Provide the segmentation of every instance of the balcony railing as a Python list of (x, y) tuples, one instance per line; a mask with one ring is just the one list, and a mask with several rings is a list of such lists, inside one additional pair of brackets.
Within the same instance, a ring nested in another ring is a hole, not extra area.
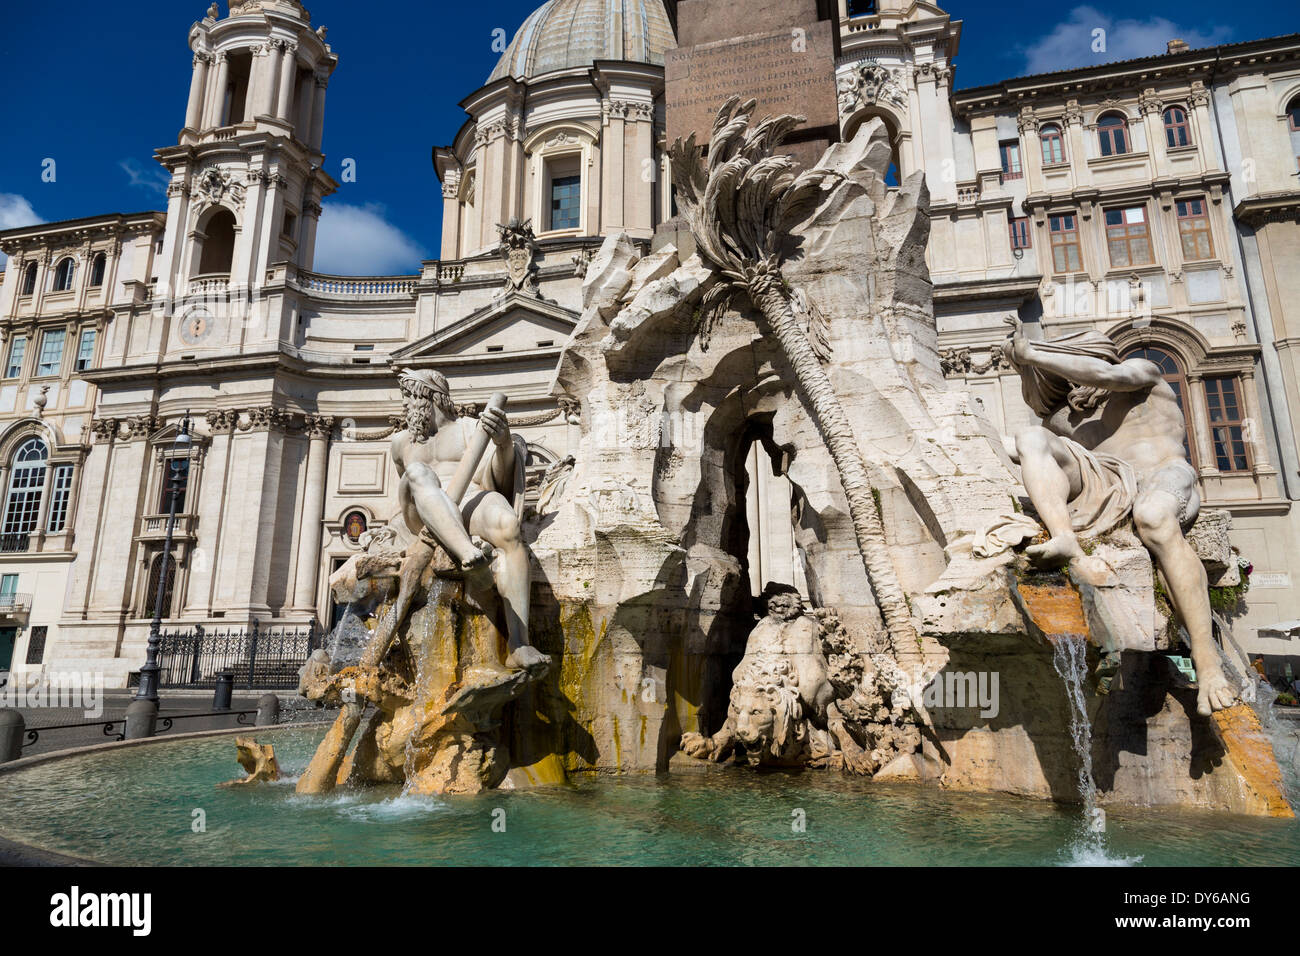
[[(139, 538), (151, 540), (165, 538), (168, 515), (164, 514), (147, 514), (142, 517)], [(197, 515), (177, 513), (173, 536), (179, 538), (194, 537), (197, 522)]]
[(29, 614), (32, 603), (32, 595), (25, 593), (10, 593), (0, 592), (0, 618), (10, 617)]
[(420, 276), (353, 277), (335, 276), (299, 271), (297, 277), (298, 287), (317, 296), (369, 299), (408, 298), (415, 295)]
[(0, 553), (17, 553), (28, 552), (30, 545), (30, 535), (26, 532), (21, 533), (12, 533), (0, 534)]
[(228, 273), (215, 273), (195, 276), (190, 281), (188, 287), (188, 294), (204, 296), (225, 296), (230, 290), (230, 277)]

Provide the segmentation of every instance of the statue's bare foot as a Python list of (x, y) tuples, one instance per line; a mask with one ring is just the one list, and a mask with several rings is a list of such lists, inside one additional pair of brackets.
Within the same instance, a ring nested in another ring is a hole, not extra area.
[(1033, 562), (1040, 567), (1051, 568), (1062, 567), (1074, 559), (1083, 557), (1084, 553), (1077, 540), (1073, 535), (1058, 535), (1041, 544), (1028, 547), (1025, 552)]
[(481, 550), (475, 549), (471, 555), (461, 561), (461, 567), (464, 572), (469, 573), (473, 573), (485, 570), (490, 567), (491, 560), (490, 556)]
[(1232, 706), (1236, 702), (1237, 694), (1228, 681), (1219, 666), (1216, 664), (1206, 668), (1197, 667), (1198, 697), (1197, 713), (1207, 716), (1216, 711)]
[(528, 670), (533, 676), (540, 676), (546, 672), (551, 663), (551, 658), (531, 645), (527, 644), (522, 644), (506, 658), (505, 666), (510, 669)]

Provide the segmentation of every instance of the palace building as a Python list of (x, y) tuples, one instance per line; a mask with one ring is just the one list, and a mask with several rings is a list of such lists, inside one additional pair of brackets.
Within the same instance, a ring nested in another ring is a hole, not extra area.
[[(335, 618), (327, 577), (397, 510), (388, 439), (402, 412), (393, 367), (439, 368), (466, 412), (505, 390), (514, 427), (528, 442), (531, 481), (576, 452), (577, 409), (551, 395), (551, 375), (581, 312), (585, 264), (606, 236), (623, 233), (648, 247), (676, 234), (665, 138), (664, 61), (676, 38), (672, 0), (549, 0), (525, 21), (481, 88), (464, 98), (465, 125), (433, 158), (444, 201), (441, 256), (395, 276), (325, 276), (312, 268), (320, 206), (336, 189), (321, 151), (327, 91), (339, 55), (296, 0), (232, 0), (224, 17), (216, 4), (188, 33), (194, 68), (179, 139), (155, 154), (170, 178), (166, 210), (97, 216), (0, 232), (8, 261), (0, 294), (0, 490), (0, 670), (95, 669), (121, 687), (140, 666), (159, 591), (167, 630), (329, 625)], [(889, 128), (899, 177), (924, 169), (931, 194), (930, 266), (946, 374), (979, 398), (995, 427), (1009, 433), (1032, 418), (998, 349), (1010, 315), (1036, 323), (1049, 338), (1092, 326), (1162, 366), (1184, 402), (1188, 456), (1200, 475), (1205, 507), (1232, 513), (1232, 540), (1254, 571), (1236, 638), (1274, 663), (1295, 657), (1300, 604), (1291, 585), (1300, 568), (1300, 276), (1300, 35), (1193, 50), (1175, 40), (1158, 56), (959, 89), (954, 84), (962, 24), (927, 2), (838, 2), (837, 85), (842, 135), (877, 117)], [(750, 579), (800, 582), (786, 488), (756, 448), (749, 467)], [(171, 481), (179, 487), (172, 555), (162, 571)]]

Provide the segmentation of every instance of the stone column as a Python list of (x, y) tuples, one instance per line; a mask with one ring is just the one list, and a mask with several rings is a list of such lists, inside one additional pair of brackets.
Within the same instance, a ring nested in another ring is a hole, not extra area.
[(440, 258), (446, 260), (459, 258), (460, 254), (459, 243), (461, 231), (461, 208), (458, 199), (461, 176), (460, 169), (447, 170), (446, 180), (442, 185), (442, 193), (444, 201), (443, 222)]
[(1157, 178), (1169, 175), (1169, 166), (1167, 154), (1163, 120), (1163, 104), (1153, 89), (1143, 91), (1139, 98), (1139, 103), (1147, 144), (1147, 151), (1153, 166), (1153, 173)]
[(1189, 117), (1193, 145), (1197, 146), (1203, 167), (1207, 169), (1218, 169), (1222, 168), (1213, 145), (1214, 130), (1209, 109), (1209, 93), (1201, 80), (1193, 80), (1189, 100), (1191, 108)]
[(286, 41), (283, 44), (283, 53), (280, 67), (279, 88), (274, 112), (275, 116), (287, 122), (292, 122), (291, 114), (297, 69), (296, 55), (297, 49), (297, 44)]
[(203, 106), (205, 94), (207, 90), (207, 81), (208, 65), (212, 58), (208, 54), (200, 52), (193, 57), (193, 68), (192, 81), (186, 115), (186, 127), (197, 131), (201, 126), (203, 119)]
[(1246, 424), (1244, 437), (1252, 450), (1252, 465), (1256, 471), (1271, 468), (1266, 431), (1264, 427), (1255, 381), (1254, 370), (1250, 368), (1242, 371), (1240, 376), (1241, 400), (1244, 406)]
[(1218, 475), (1217, 460), (1214, 454), (1208, 422), (1208, 414), (1203, 377), (1198, 374), (1192, 374), (1187, 377), (1189, 392), (1185, 406), (1185, 413), (1190, 419), (1192, 427), (1191, 441), (1195, 444), (1196, 453), (1199, 463), (1199, 471), (1202, 476)]
[(315, 93), (313, 99), (310, 137), (307, 141), (314, 152), (320, 153), (323, 140), (323, 127), (326, 91), (329, 80), (328, 75), (316, 74), (315, 79)]
[(316, 90), (315, 74), (308, 73), (300, 81), (301, 89), (299, 99), (299, 106), (296, 118), (294, 116), (295, 134), (300, 141), (307, 142), (310, 135), (310, 127), (311, 119), (314, 113), (314, 98)]
[[(940, 166), (940, 175), (933, 181), (939, 184), (938, 192), (943, 199), (955, 202), (957, 198), (955, 175), (951, 177), (943, 175), (944, 167), (956, 169), (951, 136), (949, 131), (953, 129), (953, 122), (950, 99), (950, 90), (953, 71), (951, 67), (946, 65), (934, 67), (934, 109), (922, 115), (928, 120), (938, 117), (937, 127), (932, 134), (929, 121), (926, 125), (926, 141), (924, 145), (932, 164), (937, 159)], [(1022, 155), (1022, 170), (1025, 162)], [(998, 168), (1000, 172), (1000, 156)]]
[[(616, 232), (623, 228), (625, 221), (625, 207), (628, 172), (625, 167), (625, 128), (626, 104), (615, 101), (606, 100), (603, 104), (605, 119), (604, 136), (601, 149), (605, 175), (601, 177), (604, 194), (602, 205), (603, 232)], [(544, 209), (550, 200), (549, 196), (543, 196)]]
[(54, 476), (54, 465), (48, 458), (45, 468), (44, 479), (34, 532), (37, 537), (38, 546), (32, 550), (42, 551), (45, 537)]
[(323, 208), (313, 199), (308, 199), (304, 204), (301, 214), (299, 240), (297, 248), (297, 263), (300, 269), (311, 271), (314, 266), (314, 247), (319, 221)]
[(330, 435), (334, 424), (334, 417), (307, 415), (305, 429), (309, 438), (305, 491), (300, 519), (300, 534), (293, 604), (294, 610), (316, 610), (316, 589), (321, 569), (320, 554)]
[(256, 83), (257, 98), (254, 116), (266, 116), (274, 114), (276, 96), (280, 75), (283, 52), (283, 43), (278, 40), (270, 40), (257, 51), (252, 81)]
[(1063, 134), (1067, 151), (1067, 156), (1071, 169), (1073, 184), (1092, 184), (1091, 170), (1087, 163), (1088, 155), (1086, 144), (1082, 110), (1077, 100), (1072, 99), (1067, 102), (1064, 118)]
[(215, 82), (212, 87), (208, 103), (207, 118), (203, 125), (204, 129), (222, 125), (224, 118), (224, 104), (226, 92), (229, 81), (229, 70), (227, 53), (221, 52), (216, 54), (217, 69)]

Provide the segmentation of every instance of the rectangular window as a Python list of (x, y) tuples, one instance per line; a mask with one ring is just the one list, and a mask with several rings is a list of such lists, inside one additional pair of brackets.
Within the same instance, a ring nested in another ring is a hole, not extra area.
[(92, 329), (87, 329), (82, 332), (79, 341), (75, 367), (76, 371), (84, 371), (90, 369), (93, 362), (96, 338), (96, 331)]
[(72, 481), (73, 467), (70, 463), (54, 467), (53, 472), (47, 528), (48, 533), (60, 533), (65, 530), (67, 519)]
[(549, 229), (554, 230), (575, 229), (580, 227), (581, 175), (554, 176), (551, 180), (550, 194), (550, 220)]
[(1049, 227), (1052, 245), (1054, 272), (1059, 273), (1069, 273), (1078, 272), (1082, 270), (1076, 218), (1075, 214), (1065, 214), (1049, 216)]
[(1027, 249), (1031, 247), (1031, 238), (1029, 217), (1009, 217), (1009, 226), (1011, 245), (1012, 250)]
[(4, 535), (27, 535), (35, 529), (38, 521), (40, 504), (46, 468), (42, 465), (38, 467), (13, 468), (11, 475), (2, 531)]
[(190, 458), (170, 458), (163, 461), (162, 482), (159, 506), (160, 513), (168, 514), (171, 506), (171, 496), (174, 489), (176, 497), (176, 512), (180, 514), (185, 512), (185, 506), (188, 484)]
[(43, 335), (36, 373), (37, 376), (44, 376), (55, 375), (59, 373), (62, 362), (66, 332), (62, 329), (47, 330)]
[(1004, 180), (1019, 179), (1023, 177), (1023, 171), (1021, 162), (1020, 149), (1018, 141), (1006, 141), (999, 144), (1003, 177)]
[(48, 626), (35, 626), (31, 628), (25, 661), (27, 665), (38, 665), (42, 663), (47, 639)]
[(1204, 381), (1207, 403), (1208, 414), (1217, 468), (1222, 472), (1237, 472), (1250, 470), (1248, 454), (1244, 437), (1244, 419), (1238, 394), (1238, 383), (1236, 377), (1207, 377)]
[(18, 585), (19, 575), (15, 573), (0, 575), (0, 606), (8, 607), (13, 605), (17, 591)]
[(5, 378), (16, 378), (20, 376), (25, 355), (26, 341), (26, 336), (20, 335), (14, 337), (10, 349), (8, 361), (6, 365)]
[(1116, 268), (1145, 265), (1152, 262), (1150, 237), (1145, 208), (1139, 206), (1108, 210), (1105, 214), (1108, 247), (1111, 265)]
[(1201, 260), (1213, 258), (1214, 252), (1208, 216), (1204, 199), (1178, 200), (1176, 207), (1183, 258), (1187, 261)]

